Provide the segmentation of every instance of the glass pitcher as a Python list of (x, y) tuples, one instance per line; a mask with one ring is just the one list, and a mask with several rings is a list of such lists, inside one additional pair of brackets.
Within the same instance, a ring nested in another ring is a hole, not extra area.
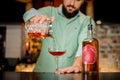
[(48, 21), (46, 21), (43, 23), (34, 23), (29, 21), (25, 23), (25, 32), (26, 38), (39, 38), (44, 39), (49, 36), (48, 33), (49, 35), (49, 31), (51, 26), (50, 26)]

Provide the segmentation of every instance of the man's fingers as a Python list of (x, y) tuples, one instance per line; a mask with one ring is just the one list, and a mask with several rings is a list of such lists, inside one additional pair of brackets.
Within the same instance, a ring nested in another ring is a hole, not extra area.
[(59, 69), (60, 73), (70, 73), (74, 72), (74, 69), (72, 67), (69, 67), (65, 68)]
[(70, 67), (59, 69), (60, 73), (79, 73), (81, 70), (82, 72), (81, 68), (75, 66), (71, 66), (73, 67)]
[(35, 23), (42, 23), (46, 21), (47, 21), (47, 16), (42, 15), (38, 15), (33, 17), (29, 20), (32, 22)]
[(55, 19), (55, 17), (51, 17), (50, 20), (52, 23)]

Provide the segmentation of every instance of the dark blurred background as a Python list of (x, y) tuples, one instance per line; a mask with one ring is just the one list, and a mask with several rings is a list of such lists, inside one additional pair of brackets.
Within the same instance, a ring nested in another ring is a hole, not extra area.
[(22, 16), (25, 10), (25, 4), (17, 2), (16, 0), (1, 0), (0, 3), (0, 22), (19, 22), (23, 21), (22, 18)]
[(120, 23), (120, 14), (119, 7), (120, 9), (119, 0), (114, 0), (116, 1), (112, 0), (94, 0), (94, 12), (95, 20), (100, 20), (106, 22)]

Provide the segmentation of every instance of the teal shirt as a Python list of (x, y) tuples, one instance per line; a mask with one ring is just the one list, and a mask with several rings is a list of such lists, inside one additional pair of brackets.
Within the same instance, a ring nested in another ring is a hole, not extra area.
[[(80, 56), (82, 56), (82, 42), (87, 36), (87, 27), (90, 22), (90, 17), (86, 16), (81, 12), (80, 12), (74, 17), (70, 19), (67, 19), (62, 13), (62, 8), (61, 6), (57, 8), (53, 7), (45, 7), (38, 10), (33, 9), (33, 8), (25, 13), (23, 17), (23, 18), (25, 22), (28, 20), (32, 17), (36, 15), (41, 14), (45, 15), (49, 17), (51, 17), (51, 15), (55, 17), (55, 21), (52, 24), (52, 33), (54, 36), (55, 41), (57, 45), (57, 46), (65, 48), (67, 50), (66, 54), (63, 55), (59, 57), (59, 68), (62, 68), (70, 66), (73, 64), (75, 57)], [(48, 52), (48, 48), (53, 45), (53, 39), (49, 37), (47, 37), (47, 38), (43, 40), (42, 45), (42, 49), (38, 59), (36, 65), (34, 69), (35, 72), (54, 72), (56, 69), (56, 58), (53, 56)], [(95, 29), (95, 24), (93, 20), (92, 22), (94, 26), (93, 26)], [(51, 12), (51, 8), (52, 10), (52, 15)]]

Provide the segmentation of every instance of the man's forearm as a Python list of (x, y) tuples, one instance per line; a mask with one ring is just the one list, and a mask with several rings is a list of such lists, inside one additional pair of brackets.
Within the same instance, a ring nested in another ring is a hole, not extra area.
[(74, 61), (73, 66), (78, 67), (81, 69), (82, 69), (82, 56), (77, 56), (79, 57), (76, 57)]

